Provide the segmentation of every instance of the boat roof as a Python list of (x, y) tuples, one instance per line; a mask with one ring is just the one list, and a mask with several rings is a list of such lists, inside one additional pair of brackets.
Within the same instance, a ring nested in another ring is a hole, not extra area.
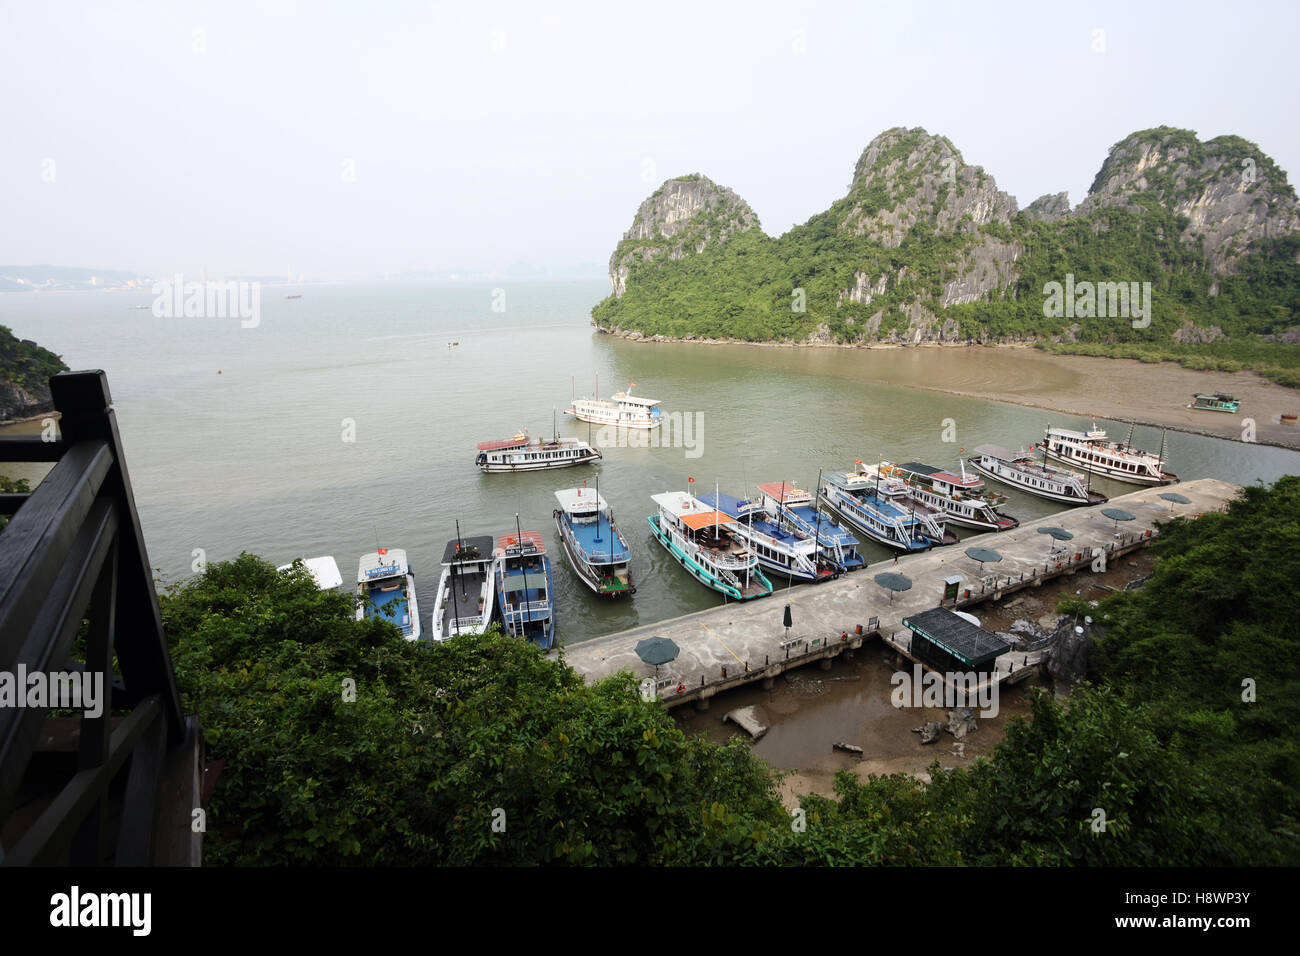
[(959, 475), (920, 463), (908, 462), (897, 466), (906, 471), (927, 476), (934, 480), (942, 481), (956, 485), (973, 485), (982, 484), (978, 478), (971, 477), (963, 478)]
[(360, 559), (357, 580), (362, 582), (407, 574), (409, 570), (405, 549), (385, 549), (382, 554), (378, 551), (362, 555)]
[(1050, 427), (1046, 429), (1046, 434), (1067, 438), (1071, 438), (1086, 441), (1092, 441), (1105, 440), (1107, 436), (1105, 431), (1095, 428), (1086, 432), (1082, 432), (1075, 430), (1056, 427)]
[(555, 496), (562, 508), (567, 512), (578, 515), (593, 514), (607, 509), (607, 501), (592, 488), (575, 488), (571, 489), (556, 490)]
[(692, 530), (700, 530), (709, 526), (737, 523), (736, 519), (722, 511), (714, 510), (681, 515), (680, 519), (682, 523)]
[(739, 499), (726, 493), (709, 493), (699, 496), (699, 501), (711, 508), (716, 508), (733, 517), (738, 517), (751, 512), (759, 512), (764, 511), (760, 503), (746, 499)]
[(478, 443), (477, 448), (481, 451), (497, 450), (527, 444), (530, 440), (526, 432), (516, 435), (509, 439), (491, 440)]
[[(519, 554), (519, 534), (512, 532), (498, 537), (496, 550), (496, 554), (504, 554), (511, 550)], [(546, 550), (541, 534), (537, 531), (530, 530), (521, 532), (525, 550), (531, 545), (536, 553), (543, 554)]]
[(874, 477), (865, 473), (857, 473), (851, 472), (847, 473), (829, 472), (823, 475), (824, 480), (841, 488), (850, 489), (866, 488), (874, 486)]
[(974, 449), (975, 455), (984, 455), (1010, 462), (1028, 459), (1033, 457), (1024, 452), (1014, 453), (1001, 446), (990, 444), (983, 444)]
[(790, 483), (773, 482), (758, 485), (760, 491), (782, 504), (797, 504), (811, 502), (811, 494), (805, 489), (801, 489)]
[[(333, 556), (322, 556), (301, 559), (304, 566), (312, 576), (318, 588), (328, 590), (341, 586), (343, 582), (342, 574)], [(276, 569), (282, 571), (292, 568), (292, 562)]]
[(612, 396), (612, 400), (615, 400), (627, 404), (649, 407), (661, 404), (661, 400), (654, 400), (637, 396), (630, 395), (620, 391)]
[(651, 496), (652, 501), (665, 511), (677, 518), (694, 530), (715, 523), (722, 524), (733, 523), (734, 519), (693, 496), (683, 492), (667, 492)]
[(493, 548), (493, 540), (491, 536), (484, 535), (480, 536), (463, 536), (459, 539), (452, 539), (447, 542), (441, 564), (448, 565), (456, 561), (487, 561), (491, 559)]

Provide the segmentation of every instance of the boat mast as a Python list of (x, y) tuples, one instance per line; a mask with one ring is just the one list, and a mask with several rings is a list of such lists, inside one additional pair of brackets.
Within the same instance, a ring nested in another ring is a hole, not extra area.
[(458, 518), (455, 523), (457, 546), (453, 559), (451, 567), (452, 577), (452, 594), (454, 615), (451, 628), (449, 630), (448, 637), (455, 633), (456, 623), (459, 619), (458, 604), (456, 593), (458, 587), (456, 570), (459, 556), (461, 552), (461, 537)]
[[(599, 478), (597, 474), (595, 478), (596, 486), (596, 508), (597, 514), (596, 531), (596, 535), (593, 540), (593, 544), (601, 542), (600, 531), (600, 524), (601, 514), (599, 490)], [(597, 557), (593, 552), (593, 558)]]

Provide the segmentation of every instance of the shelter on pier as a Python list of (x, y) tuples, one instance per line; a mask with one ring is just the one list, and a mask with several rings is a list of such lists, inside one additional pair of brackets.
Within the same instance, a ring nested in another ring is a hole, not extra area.
[(970, 622), (947, 608), (937, 607), (902, 619), (902, 625), (912, 630), (911, 652), (922, 663), (940, 672), (969, 671), (993, 671), (993, 660), (1010, 649), (1010, 645), (997, 635)]

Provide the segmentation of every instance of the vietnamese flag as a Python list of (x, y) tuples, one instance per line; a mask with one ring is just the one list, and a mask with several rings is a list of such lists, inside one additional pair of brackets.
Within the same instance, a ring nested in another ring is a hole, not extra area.
[(694, 478), (692, 477), (688, 477), (688, 483), (692, 483), (694, 482)]
[(382, 548), (377, 548), (377, 552), (379, 556), (384, 556), (388, 553), (388, 549)]

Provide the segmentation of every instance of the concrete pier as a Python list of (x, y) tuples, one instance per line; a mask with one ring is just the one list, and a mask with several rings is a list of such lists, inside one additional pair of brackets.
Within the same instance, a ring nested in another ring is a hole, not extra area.
[[(693, 700), (703, 707), (719, 691), (757, 681), (768, 681), (790, 668), (829, 659), (861, 646), (865, 640), (881, 638), (910, 658), (910, 632), (900, 624), (903, 618), (941, 604), (945, 577), (962, 575), (958, 600), (944, 605), (955, 609), (989, 600), (1060, 575), (1092, 571), (1098, 549), (1108, 561), (1146, 545), (1156, 536), (1155, 521), (1219, 510), (1241, 490), (1235, 485), (1215, 479), (1201, 479), (1169, 486), (1147, 488), (1113, 498), (1106, 505), (1067, 509), (1026, 523), (1011, 531), (970, 536), (959, 544), (880, 561), (830, 582), (777, 589), (771, 597), (720, 606), (565, 647), (564, 659), (589, 682), (625, 669), (638, 676), (652, 676), (655, 670), (635, 655), (636, 642), (653, 635), (671, 638), (681, 650), (678, 659), (660, 668), (659, 697), (670, 707)], [(999, 679), (1020, 679), (1037, 663), (1014, 651), (996, 659)], [(892, 594), (875, 583), (874, 576), (883, 571), (898, 572), (912, 580), (911, 590)], [(1004, 560), (982, 566), (964, 553), (973, 544), (999, 551)], [(1058, 526), (1075, 535), (1064, 543), (1036, 531), (1039, 526)], [(1117, 523), (1101, 513), (1103, 508), (1119, 508), (1134, 514), (1135, 520)], [(1171, 504), (1158, 496), (1171, 490), (1188, 498), (1191, 504)], [(782, 624), (784, 604), (790, 603), (793, 623), (788, 636)]]

